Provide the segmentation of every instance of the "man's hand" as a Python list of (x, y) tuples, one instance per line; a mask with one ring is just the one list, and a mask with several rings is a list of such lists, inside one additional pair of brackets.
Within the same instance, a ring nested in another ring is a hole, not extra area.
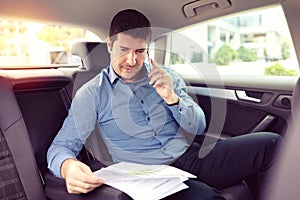
[(61, 169), (61, 176), (65, 179), (68, 192), (74, 194), (86, 193), (89, 192), (103, 184), (103, 181), (99, 178), (94, 175), (89, 167), (83, 163), (79, 161), (72, 159), (68, 159), (63, 162)]
[(175, 93), (174, 91), (172, 79), (168, 73), (164, 71), (161, 67), (159, 67), (155, 61), (151, 59), (151, 64), (153, 65), (153, 69), (149, 74), (150, 80), (149, 84), (154, 86), (157, 92), (164, 100), (167, 104), (173, 104), (179, 101), (178, 97)]

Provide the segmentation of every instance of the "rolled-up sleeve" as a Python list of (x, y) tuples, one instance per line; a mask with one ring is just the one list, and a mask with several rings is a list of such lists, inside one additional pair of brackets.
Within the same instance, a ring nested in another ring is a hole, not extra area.
[(190, 133), (198, 135), (202, 133), (205, 129), (206, 128), (206, 124), (205, 115), (201, 107), (188, 95), (186, 86), (184, 80), (176, 74), (177, 73), (172, 70), (167, 71), (169, 72), (173, 80), (173, 84), (175, 93), (178, 95), (179, 99), (179, 104), (177, 105), (171, 106), (169, 107), (174, 117), (179, 124), (181, 128)]

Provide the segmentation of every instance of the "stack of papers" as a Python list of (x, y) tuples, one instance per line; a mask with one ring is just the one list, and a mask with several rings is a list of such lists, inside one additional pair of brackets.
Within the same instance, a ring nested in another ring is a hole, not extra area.
[(95, 175), (102, 179), (104, 183), (110, 186), (118, 189), (126, 193), (132, 198), (136, 200), (154, 200), (161, 199), (172, 194), (187, 188), (189, 187), (183, 182), (191, 178), (196, 178), (196, 176), (184, 171), (171, 166), (165, 165), (146, 165), (130, 163), (122, 162), (99, 170), (94, 172)]

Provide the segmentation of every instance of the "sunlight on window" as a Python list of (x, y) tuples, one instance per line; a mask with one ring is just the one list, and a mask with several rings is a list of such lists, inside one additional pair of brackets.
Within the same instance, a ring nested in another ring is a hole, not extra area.
[(4, 66), (49, 65), (53, 64), (78, 65), (81, 63), (80, 59), (76, 56), (71, 55), (71, 48), (73, 43), (77, 41), (101, 41), (94, 33), (88, 31), (76, 28), (53, 25), (42, 24), (24, 21), (9, 20), (5, 19), (0, 19), (0, 66)]

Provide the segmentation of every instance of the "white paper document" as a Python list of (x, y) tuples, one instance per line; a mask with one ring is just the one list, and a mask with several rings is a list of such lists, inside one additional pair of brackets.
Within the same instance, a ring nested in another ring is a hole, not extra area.
[(94, 174), (102, 179), (104, 183), (120, 190), (124, 192), (134, 199), (137, 200), (154, 200), (161, 199), (172, 194), (187, 188), (189, 187), (183, 182), (191, 178), (197, 178), (194, 175), (184, 171), (171, 166), (165, 165), (146, 165), (130, 163), (121, 162), (99, 170), (94, 172)]

